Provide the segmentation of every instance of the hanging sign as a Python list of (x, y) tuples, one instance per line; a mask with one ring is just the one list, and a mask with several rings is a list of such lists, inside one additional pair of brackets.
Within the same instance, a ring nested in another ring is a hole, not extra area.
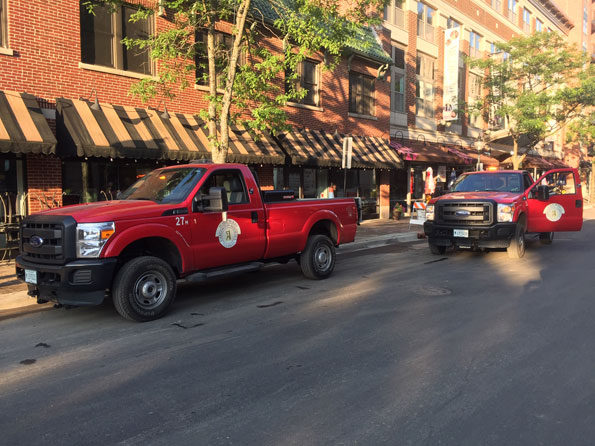
[(457, 27), (445, 30), (444, 67), (443, 121), (453, 121), (458, 119), (457, 111), (459, 98), (458, 97), (459, 49), (460, 31)]
[(353, 137), (345, 137), (343, 140), (342, 164), (342, 169), (351, 169), (352, 153)]

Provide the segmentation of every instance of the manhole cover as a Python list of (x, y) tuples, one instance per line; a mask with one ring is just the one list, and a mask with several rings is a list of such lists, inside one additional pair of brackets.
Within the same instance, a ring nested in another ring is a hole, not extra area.
[(435, 286), (431, 286), (425, 285), (427, 286), (422, 286), (415, 289), (414, 288), (414, 292), (419, 295), (426, 296), (443, 296), (452, 294), (452, 290), (442, 287)]

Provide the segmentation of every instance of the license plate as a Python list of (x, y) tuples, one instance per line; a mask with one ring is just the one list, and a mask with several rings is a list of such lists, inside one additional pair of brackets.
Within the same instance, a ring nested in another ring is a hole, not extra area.
[(37, 284), (37, 271), (33, 270), (25, 269), (25, 282), (33, 284)]
[(468, 235), (468, 230), (454, 229), (453, 232), (453, 236), (456, 237), (462, 237), (466, 238), (470, 235)]

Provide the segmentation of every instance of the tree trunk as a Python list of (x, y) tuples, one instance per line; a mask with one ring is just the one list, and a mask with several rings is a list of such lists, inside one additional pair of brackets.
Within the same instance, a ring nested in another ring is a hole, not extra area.
[(513, 137), (513, 153), (512, 158), (513, 170), (519, 170), (520, 167), (526, 156), (526, 154), (520, 155), (519, 157), (518, 151), (519, 147), (518, 146), (518, 138), (514, 136)]
[(237, 12), (234, 36), (225, 88), (222, 101), (221, 108), (220, 124), (221, 136), (220, 144), (217, 158), (222, 160), (217, 162), (225, 162), (229, 144), (229, 116), (231, 105), (232, 95), (240, 51), (245, 25), (246, 19), (250, 6), (251, 0), (243, 0)]
[(589, 187), (589, 200), (590, 204), (595, 203), (595, 156), (592, 160), (591, 165), (591, 175)]
[(514, 137), (513, 138), (513, 154), (512, 156), (513, 170), (518, 170), (519, 168), (520, 163), (518, 159), (518, 139)]
[(82, 186), (80, 203), (86, 203), (90, 201), (90, 197), (88, 191), (89, 182), (88, 165), (88, 161), (82, 161), (81, 164), (81, 172)]
[(209, 80), (209, 94), (211, 97), (208, 108), (208, 136), (210, 145), (210, 149), (213, 162), (219, 162), (219, 149), (217, 130), (217, 118), (216, 113), (217, 109), (216, 105), (217, 85), (216, 68), (215, 49), (215, 23), (213, 19), (207, 29), (207, 49)]

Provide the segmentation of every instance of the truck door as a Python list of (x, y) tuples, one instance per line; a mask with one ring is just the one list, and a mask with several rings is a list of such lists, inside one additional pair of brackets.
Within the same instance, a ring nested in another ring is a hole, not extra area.
[(222, 169), (212, 171), (201, 187), (196, 198), (200, 200), (200, 195), (208, 195), (209, 187), (224, 187), (227, 193), (228, 203), (227, 217), (224, 222), (222, 212), (193, 212), (191, 221), (192, 229), (192, 245), (195, 265), (195, 269), (203, 269), (261, 259), (264, 254), (265, 244), (264, 212), (261, 201), (247, 187), (240, 169)]
[[(528, 221), (527, 232), (536, 232), (580, 231), (583, 223), (583, 202), (579, 175), (577, 169), (555, 169), (547, 172), (538, 179), (526, 193), (528, 208)], [(549, 193), (549, 197), (546, 201), (537, 199), (537, 186), (547, 186)]]

